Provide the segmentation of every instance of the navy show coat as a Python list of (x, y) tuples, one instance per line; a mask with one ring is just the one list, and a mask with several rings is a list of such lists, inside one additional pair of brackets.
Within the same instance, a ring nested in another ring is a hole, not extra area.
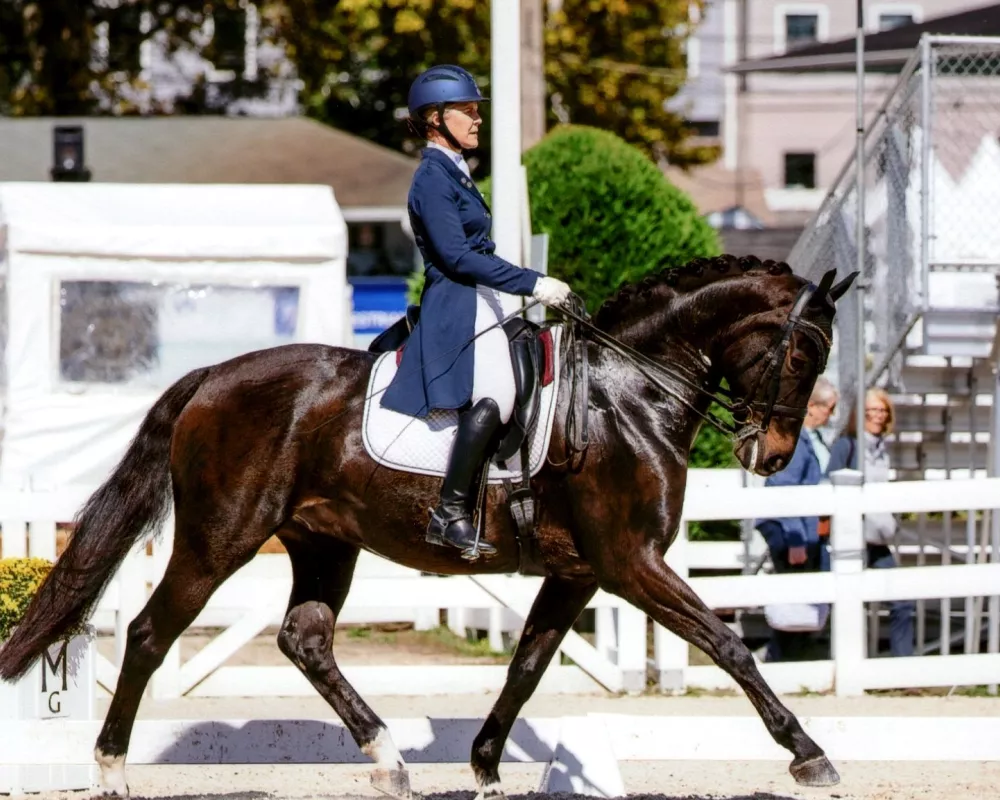
[(513, 265), (494, 254), (495, 244), (490, 238), (492, 224), (491, 211), (472, 180), (440, 150), (426, 147), (411, 185), (408, 200), (408, 212), (415, 239), (424, 261), (425, 275), (420, 317), (405, 346), (400, 366), (380, 401), (383, 406), (411, 416), (424, 417), (433, 409), (458, 409), (470, 401), (473, 387), (474, 345), (470, 341), (475, 333), (476, 285), (483, 285), (510, 294), (530, 296), (541, 273)]

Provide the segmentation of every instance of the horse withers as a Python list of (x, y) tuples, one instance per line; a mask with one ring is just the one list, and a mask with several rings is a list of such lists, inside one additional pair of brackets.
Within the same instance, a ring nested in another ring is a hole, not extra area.
[[(468, 562), (458, 552), (425, 543), (426, 514), (439, 491), (439, 479), (381, 468), (367, 455), (360, 437), (362, 403), (376, 354), (312, 344), (262, 350), (192, 372), (167, 389), (147, 415), (118, 467), (82, 508), (71, 540), (0, 653), (0, 678), (17, 679), (60, 635), (85, 621), (127, 552), (165, 517), (172, 496), (176, 523), (173, 550), (162, 580), (129, 628), (121, 672), (95, 751), (106, 791), (127, 794), (124, 766), (131, 730), (145, 686), (169, 649), (223, 582), (251, 559), (272, 535), (281, 539), (292, 561), (293, 587), (277, 644), (325, 698), (375, 765), (371, 779), (378, 788), (400, 797), (411, 796), (406, 766), (382, 721), (344, 678), (334, 656), (333, 633), (361, 549), (422, 571), (443, 574), (518, 571), (521, 545), (500, 486), (489, 486), (485, 504), (485, 539), (497, 549), (494, 557)], [(780, 263), (725, 256), (693, 262), (623, 287), (588, 320), (572, 322), (578, 358), (564, 358), (547, 464), (530, 481), (537, 504), (533, 545), (543, 580), (510, 663), (506, 684), (472, 745), (471, 764), (482, 797), (502, 797), (498, 765), (510, 730), (569, 629), (598, 588), (616, 594), (709, 655), (742, 686), (773, 738), (793, 754), (790, 772), (801, 785), (830, 786), (840, 779), (821, 749), (766, 685), (749, 650), (663, 561), (681, 519), (689, 450), (700, 427), (717, 400), (732, 411), (735, 455), (745, 468), (763, 476), (781, 470), (792, 456), (813, 383), (826, 364), (836, 301), (849, 288), (853, 274), (834, 286), (832, 271), (815, 287)], [(579, 437), (581, 404), (588, 435)]]

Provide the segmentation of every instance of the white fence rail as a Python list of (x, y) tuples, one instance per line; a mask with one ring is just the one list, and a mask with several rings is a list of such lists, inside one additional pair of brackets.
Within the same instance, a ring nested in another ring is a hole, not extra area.
[[(760, 669), (776, 691), (831, 690), (847, 695), (877, 688), (994, 684), (999, 680), (1000, 548), (994, 540), (977, 552), (982, 563), (869, 571), (863, 569), (862, 516), (870, 512), (928, 512), (990, 508), (1000, 504), (1000, 479), (984, 479), (806, 487), (738, 488), (738, 473), (708, 476), (697, 470), (688, 486), (681, 535), (667, 555), (667, 562), (682, 576), (694, 570), (737, 568), (742, 544), (688, 542), (684, 534), (688, 522), (822, 514), (832, 516), (832, 572), (806, 575), (755, 575), (689, 578), (691, 585), (711, 608), (754, 608), (770, 603), (832, 602), (832, 661), (765, 664)], [(213, 597), (195, 625), (226, 629), (183, 665), (176, 646), (154, 678), (153, 694), (163, 697), (183, 695), (307, 694), (313, 691), (294, 667), (224, 666), (228, 659), (259, 632), (281, 621), (292, 580), (285, 555), (261, 555), (230, 579)], [(440, 610), (448, 610), (452, 627), (462, 628), (474, 615), (492, 622), (494, 635), (504, 626), (515, 630), (537, 591), (540, 579), (517, 576), (429, 577), (373, 556), (363, 558), (343, 615), (345, 623), (402, 619), (427, 627), (436, 624)], [(969, 597), (988, 597), (988, 653), (888, 659), (867, 659), (864, 602)], [(576, 692), (601, 686), (613, 691), (643, 688), (647, 669), (647, 621), (643, 613), (600, 591), (589, 607), (596, 609), (597, 629), (594, 646), (572, 631), (561, 649), (577, 666), (552, 665), (540, 690)], [(49, 494), (0, 491), (0, 524), (3, 528), (3, 555), (54, 557), (56, 522), (69, 520), (90, 493), (92, 487), (72, 487)], [(500, 688), (507, 672), (504, 666), (451, 665), (346, 667), (345, 673), (362, 693), (486, 691)], [(144, 603), (169, 554), (170, 533), (154, 543), (151, 557), (139, 552), (128, 558), (99, 604), (97, 623), (116, 632), (116, 661), (120, 664), (127, 625)], [(679, 690), (687, 687), (732, 688), (732, 680), (716, 667), (690, 665), (687, 644), (654, 625), (654, 666), (661, 688)], [(118, 677), (115, 662), (99, 659), (98, 680), (110, 690)]]

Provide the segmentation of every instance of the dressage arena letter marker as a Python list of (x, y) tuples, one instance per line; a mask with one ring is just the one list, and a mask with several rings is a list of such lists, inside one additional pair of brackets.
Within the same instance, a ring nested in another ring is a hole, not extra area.
[[(62, 711), (62, 702), (60, 691), (68, 691), (68, 642), (64, 641), (59, 644), (44, 650), (41, 666), (41, 692), (45, 699), (38, 715), (43, 718), (53, 718), (68, 715)], [(48, 680), (50, 671), (57, 687), (61, 685), (61, 690), (57, 688), (50, 691), (48, 687)], [(50, 653), (58, 647), (58, 654), (53, 658)]]

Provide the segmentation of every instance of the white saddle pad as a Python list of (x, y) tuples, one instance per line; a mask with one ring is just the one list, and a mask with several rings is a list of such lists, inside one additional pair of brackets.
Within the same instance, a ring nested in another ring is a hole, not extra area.
[[(381, 465), (401, 471), (443, 477), (457, 428), (458, 414), (453, 410), (434, 410), (424, 419), (415, 418), (386, 408), (380, 405), (381, 395), (397, 371), (395, 351), (379, 356), (371, 373), (363, 415), (363, 443), (370, 457)], [(544, 464), (551, 436), (560, 376), (560, 354), (561, 326), (552, 326), (553, 380), (541, 390), (539, 415), (534, 430), (530, 433), (529, 474), (534, 476)], [(519, 452), (506, 462), (507, 470), (494, 462), (490, 463), (489, 482), (498, 483), (505, 479), (518, 480), (522, 474), (521, 456)]]

